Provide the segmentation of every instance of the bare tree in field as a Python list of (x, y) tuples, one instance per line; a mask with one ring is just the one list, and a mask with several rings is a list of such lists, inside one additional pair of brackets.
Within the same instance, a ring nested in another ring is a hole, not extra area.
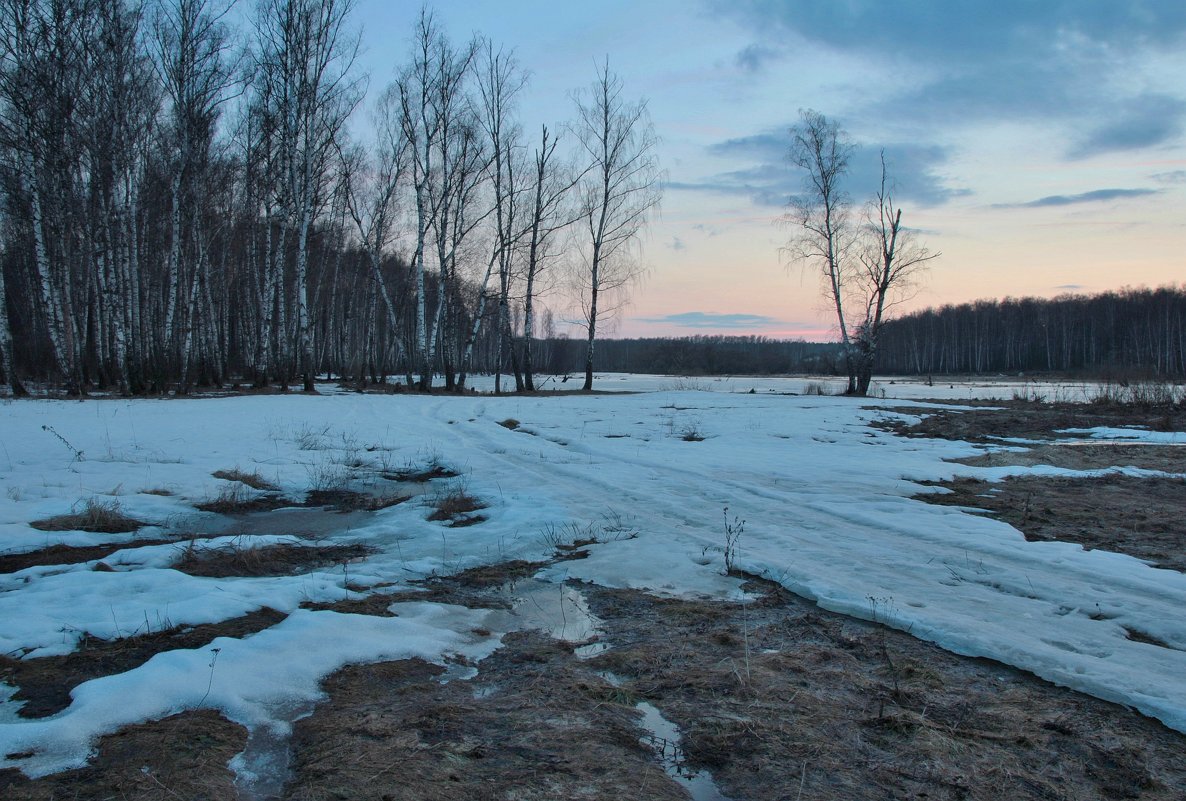
[(661, 198), (660, 175), (655, 151), (657, 139), (644, 101), (630, 102), (624, 98), (622, 79), (608, 69), (608, 59), (600, 68), (595, 83), (576, 97), (577, 117), (574, 127), (590, 167), (579, 187), (583, 226), (588, 244), (585, 266), (579, 276), (584, 291), (582, 303), (587, 329), (584, 391), (592, 390), (595, 343), (599, 315), (604, 316), (609, 310), (601, 308), (606, 293), (621, 289), (642, 272), (631, 251), (652, 210)]
[(918, 241), (914, 233), (902, 225), (902, 209), (896, 205), (892, 180), (888, 177), (884, 150), (881, 154), (881, 177), (879, 187), (867, 210), (866, 223), (857, 257), (859, 265), (854, 282), (863, 305), (862, 316), (857, 322), (853, 334), (855, 349), (856, 395), (867, 396), (881, 330), (888, 311), (907, 297), (917, 275), (929, 262), (941, 254), (932, 252)]
[(259, 74), (278, 134), (281, 192), (287, 226), (291, 227), (296, 249), (294, 276), (299, 367), (305, 391), (314, 391), (313, 330), (310, 321), (310, 299), (308, 273), (310, 228), (327, 198), (327, 169), (346, 120), (359, 100), (359, 89), (350, 73), (358, 50), (358, 36), (346, 30), (352, 0), (264, 0), (257, 23)]
[(803, 192), (791, 198), (785, 220), (795, 231), (786, 249), (792, 259), (818, 269), (838, 323), (848, 376), (848, 393), (857, 392), (855, 364), (845, 306), (847, 285), (853, 270), (851, 257), (855, 233), (849, 196), (842, 186), (854, 147), (845, 131), (822, 114), (812, 110), (802, 110), (799, 123), (791, 129), (792, 140), (790, 161), (805, 172)]

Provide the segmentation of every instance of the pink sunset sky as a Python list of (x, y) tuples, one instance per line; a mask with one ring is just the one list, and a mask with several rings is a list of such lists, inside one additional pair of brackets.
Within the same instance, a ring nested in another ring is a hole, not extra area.
[[(768, 0), (561, 3), (532, 0), (465, 0), (437, 3), (436, 12), (455, 42), (480, 32), (515, 52), (532, 79), (521, 99), (521, 120), (528, 134), (573, 118), (572, 91), (592, 83), (596, 63), (606, 57), (625, 83), (627, 97), (646, 99), (660, 144), (658, 154), (665, 176), (664, 200), (641, 245), (646, 274), (622, 312), (612, 335), (760, 334), (775, 337), (829, 338), (833, 328), (814, 273), (786, 263), (779, 253), (790, 232), (776, 223), (802, 179), (788, 165), (789, 129), (803, 107), (817, 110), (839, 122), (859, 146), (847, 187), (858, 205), (875, 187), (878, 153), (885, 148), (906, 220), (941, 255), (906, 309), (992, 297), (1088, 292), (1183, 282), (1186, 277), (1186, 8), (1182, 2), (1070, 0), (939, 3), (924, 0), (831, 2)], [(417, 3), (361, 0), (357, 9), (372, 97), (405, 59)], [(563, 297), (545, 299), (562, 317)]]

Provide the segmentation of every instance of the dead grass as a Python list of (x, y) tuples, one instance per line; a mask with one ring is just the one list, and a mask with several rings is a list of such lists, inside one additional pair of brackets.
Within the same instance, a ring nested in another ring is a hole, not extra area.
[(488, 505), (469, 493), (465, 487), (456, 486), (435, 495), (429, 502), (434, 510), (427, 518), (432, 521), (449, 521), (452, 526), (457, 527), (471, 525), (486, 519), (482, 516), (469, 514), (484, 508)]
[(451, 468), (437, 462), (433, 462), (422, 468), (412, 467), (391, 471), (383, 474), (383, 478), (394, 481), (417, 483), (423, 483), (436, 479), (457, 477), (458, 473)]
[(1022, 532), (1030, 541), (1061, 541), (1077, 543), (1088, 549), (1099, 549), (1123, 553), (1148, 561), (1159, 567), (1186, 572), (1186, 481), (1172, 478), (1136, 478), (1119, 474), (1095, 478), (1073, 478), (1025, 476), (992, 482), (961, 478), (937, 484), (951, 491), (943, 494), (923, 493), (915, 498), (934, 504), (983, 509)]
[(257, 471), (248, 473), (237, 468), (230, 470), (217, 470), (211, 476), (221, 479), (241, 483), (253, 489), (265, 491), (278, 492), (280, 488), (262, 477)]
[(265, 607), (250, 614), (218, 623), (189, 626), (177, 626), (167, 619), (146, 616), (140, 623), (128, 621), (129, 628), (121, 638), (110, 640), (84, 636), (75, 651), (65, 655), (22, 659), (0, 656), (0, 680), (19, 688), (13, 700), (25, 702), (17, 714), (27, 718), (39, 718), (58, 713), (70, 705), (70, 691), (79, 684), (98, 677), (117, 674), (138, 667), (155, 655), (169, 650), (200, 648), (219, 636), (242, 637), (268, 628), (284, 619), (287, 615)]
[(341, 512), (363, 511), (374, 512), (403, 503), (410, 499), (410, 495), (391, 493), (393, 494), (374, 495), (347, 489), (314, 489), (307, 493), (304, 505), (310, 507), (332, 507)]
[(129, 727), (99, 740), (94, 758), (88, 766), (32, 781), (27, 779), (15, 769), (0, 770), (0, 796), (9, 801), (108, 801), (115, 799), (122, 801), (218, 801), (237, 797), (227, 762), (245, 747), (247, 730), (209, 710), (186, 712), (156, 721)]
[(104, 501), (94, 498), (88, 498), (80, 511), (31, 522), (30, 526), (39, 530), (56, 532), (78, 530), (96, 533), (127, 533), (135, 531), (148, 523), (123, 514), (118, 501)]
[(233, 515), (272, 510), (286, 506), (291, 504), (276, 493), (261, 494), (238, 482), (234, 482), (221, 487), (215, 497), (194, 505), (197, 510), (227, 515)]
[(190, 575), (215, 578), (236, 577), (258, 577), (295, 575), (331, 565), (338, 565), (370, 555), (375, 550), (360, 544), (338, 545), (306, 545), (295, 543), (285, 543), (255, 546), (242, 542), (216, 547), (202, 547), (191, 541), (182, 551), (173, 568)]
[(576, 661), (568, 648), (537, 633), (508, 634), (503, 648), (480, 663), (480, 675), (472, 681), (439, 683), (440, 668), (414, 660), (350, 667), (332, 676), (322, 685), (330, 700), (295, 725), (295, 780), (288, 790), (293, 801), (331, 798), (451, 801), (455, 799), (517, 799), (522, 800), (640, 798), (671, 801), (688, 797), (654, 762), (634, 726), (637, 714), (629, 704), (615, 702), (618, 693)]
[[(0, 556), (0, 574), (11, 573), (34, 566), (74, 564), (103, 559), (115, 552), (130, 547), (129, 543), (120, 543), (110, 545), (71, 547), (63, 545), (55, 545), (33, 551)], [(130, 546), (139, 547), (164, 544), (172, 541), (165, 539), (138, 539)]]
[[(294, 777), (283, 796), (294, 801), (416, 799), (686, 798), (685, 792), (662, 771), (645, 739), (634, 704), (646, 699), (682, 729), (678, 762), (690, 770), (709, 769), (725, 796), (756, 801), (916, 798), (975, 801), (1055, 799), (1177, 801), (1186, 795), (1186, 738), (1124, 708), (1074, 693), (993, 662), (956, 656), (897, 631), (826, 612), (766, 582), (753, 581), (745, 588), (757, 599), (746, 605), (652, 597), (636, 591), (581, 586), (593, 612), (605, 621), (603, 639), (613, 647), (590, 660), (578, 660), (569, 645), (529, 631), (509, 634), (472, 680), (441, 683), (441, 668), (414, 660), (348, 667), (324, 680), (327, 700), (294, 727)], [(117, 750), (105, 739), (93, 766), (30, 783), (11, 771), (0, 773), (0, 796), (24, 799), (164, 798), (140, 767), (184, 798), (227, 798), (225, 763), (242, 745), (241, 732), (206, 712), (202, 729), (132, 726), (119, 736), (141, 748)], [(39, 714), (51, 714), (68, 704), (70, 687), (89, 677), (129, 669), (162, 649), (201, 647), (217, 636), (244, 636), (284, 617), (268, 610), (248, 619), (105, 642), (88, 641), (70, 657), (0, 661), (0, 679), (22, 688), (18, 700), (41, 697)], [(393, 601), (414, 600), (507, 608), (506, 584), (537, 573), (541, 563), (509, 562), (424, 581), (423, 592), (404, 591), (313, 606), (358, 614), (388, 614)]]
[(498, 422), (499, 425), (509, 430), (514, 430), (519, 428), (521, 422), (516, 419), (512, 418), (508, 418)]
[(683, 730), (685, 758), (691, 767), (710, 769), (725, 795), (759, 801), (801, 797), (830, 801), (882, 798), (967, 799), (1179, 799), (1186, 793), (1186, 738), (1128, 710), (1057, 687), (997, 663), (956, 656), (900, 632), (825, 612), (767, 583), (753, 583), (748, 588), (764, 596), (748, 607), (652, 598), (630, 591), (594, 590), (587, 593), (593, 612), (607, 621), (607, 639), (618, 645), (590, 661), (626, 680), (621, 689), (648, 699)]
[(1002, 436), (1036, 439), (1068, 438), (1074, 435), (1056, 433), (1059, 429), (1076, 428), (1137, 426), (1162, 431), (1186, 431), (1186, 408), (1145, 409), (1138, 407), (1035, 402), (1031, 401), (984, 401), (984, 407), (957, 410), (898, 407), (894, 411), (924, 416), (918, 423), (909, 423), (898, 420), (887, 420), (873, 425), (904, 436), (927, 437), (999, 444)]

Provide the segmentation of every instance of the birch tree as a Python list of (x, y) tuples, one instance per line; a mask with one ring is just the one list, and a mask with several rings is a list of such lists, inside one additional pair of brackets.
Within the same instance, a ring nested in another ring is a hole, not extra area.
[(279, 134), (282, 192), (286, 222), (294, 238), (295, 334), (299, 367), (305, 392), (314, 391), (313, 330), (310, 317), (309, 272), (309, 233), (321, 205), (326, 199), (326, 169), (344, 124), (359, 99), (358, 88), (350, 73), (358, 50), (358, 36), (346, 29), (353, 0), (264, 0), (258, 22), (260, 73)]
[(600, 68), (595, 82), (583, 93), (577, 95), (576, 135), (590, 166), (580, 186), (581, 215), (587, 246), (583, 271), (579, 277), (583, 287), (582, 304), (587, 330), (584, 391), (592, 390), (596, 334), (599, 318), (609, 316), (614, 310), (600, 307), (609, 293), (622, 289), (642, 272), (631, 250), (661, 197), (660, 176), (655, 150), (658, 142), (644, 101), (631, 102), (623, 97), (623, 81), (608, 69), (608, 59)]
[(536, 299), (541, 293), (544, 270), (556, 256), (555, 235), (580, 219), (569, 202), (573, 190), (584, 177), (584, 173), (561, 161), (557, 154), (560, 137), (550, 134), (547, 125), (542, 125), (540, 139), (533, 153), (526, 203), (529, 209), (526, 213), (527, 227), (521, 246), (524, 252), (524, 277), (523, 368), (524, 390), (534, 391), (533, 345), (535, 336)]
[[(477, 51), (476, 40), (459, 49), (454, 47), (429, 9), (422, 7), (413, 38), (413, 55), (401, 73), (396, 85), (401, 105), (401, 122), (409, 144), (416, 226), (413, 266), (415, 274), (415, 361), (421, 390), (428, 391), (432, 386), (434, 337), (430, 339), (430, 324), (436, 330), (437, 313), (430, 322), (427, 311), (426, 259), (432, 228), (436, 225), (439, 275), (446, 281), (449, 264), (440, 264), (440, 235), (450, 226), (455, 175), (445, 157), (464, 134), (464, 125), (458, 117), (465, 104), (462, 94)], [(438, 297), (438, 311), (443, 300)]]
[(895, 203), (893, 181), (889, 178), (884, 150), (881, 154), (881, 174), (879, 187), (867, 209), (862, 243), (857, 256), (859, 267), (854, 277), (862, 309), (854, 331), (856, 387), (856, 395), (865, 396), (868, 392), (882, 328), (887, 312), (895, 305), (908, 297), (915, 278), (928, 262), (938, 257), (918, 241), (914, 232), (904, 227), (902, 221), (902, 209)]
[(493, 196), (494, 233), (492, 251), (485, 276), (482, 281), (478, 312), (475, 316), (474, 335), (482, 319), (491, 268), (497, 267), (498, 293), (496, 327), (497, 347), (495, 361), (495, 394), (500, 393), (506, 355), (511, 351), (510, 296), (515, 246), (521, 234), (520, 194), (522, 181), (519, 168), (521, 157), (521, 130), (515, 118), (515, 105), (518, 94), (528, 81), (512, 54), (496, 48), (487, 40), (478, 87), (482, 106), (481, 122), (491, 150), (489, 173)]
[(50, 353), (49, 373), (64, 379), (71, 392), (80, 392), (84, 383), (81, 338), (73, 294), (74, 207), (81, 170), (78, 164), (77, 106), (86, 72), (87, 38), (95, 28), (95, 4), (86, 0), (4, 0), (0, 7), (0, 80), (3, 143), (12, 164), (16, 198), (22, 209), (35, 279), (37, 307)]
[(163, 297), (163, 322), (157, 332), (157, 350), (180, 363), (182, 391), (187, 390), (192, 338), (189, 334), (196, 311), (190, 302), (201, 283), (208, 287), (210, 277), (201, 271), (210, 260), (198, 258), (198, 254), (210, 252), (212, 232), (202, 225), (199, 203), (218, 189), (211, 185), (212, 159), (221, 107), (230, 97), (235, 81), (235, 64), (230, 52), (230, 35), (225, 20), (231, 5), (210, 0), (159, 0), (155, 7), (151, 30), (152, 58), (157, 77), (169, 104), (161, 139), (168, 176), (169, 208), (168, 245), (163, 284), (156, 297)]
[(398, 214), (399, 195), (407, 178), (409, 144), (400, 121), (399, 95), (394, 86), (382, 93), (376, 104), (373, 117), (376, 138), (373, 151), (368, 155), (360, 147), (343, 155), (343, 177), (347, 210), (353, 222), (369, 266), (377, 299), (382, 301), (392, 335), (399, 349), (398, 359), (402, 360), (407, 348), (400, 334), (401, 322), (382, 270), (383, 261), (391, 246)]
[[(27, 391), (15, 370), (12, 330), (10, 325), (8, 309), (9, 304), (7, 288), (3, 265), (0, 263), (0, 371), (3, 371), (5, 381), (9, 384), (13, 397), (24, 397), (28, 395)], [(4, 219), (7, 228), (7, 215)]]
[(790, 156), (791, 163), (804, 172), (802, 192), (791, 198), (784, 220), (794, 231), (786, 249), (791, 258), (819, 271), (826, 295), (833, 307), (839, 329), (848, 378), (848, 394), (857, 391), (854, 354), (845, 307), (845, 296), (853, 268), (851, 256), (855, 233), (851, 217), (851, 200), (843, 185), (854, 148), (845, 131), (822, 114), (812, 110), (801, 110), (799, 123), (791, 129), (792, 141)]

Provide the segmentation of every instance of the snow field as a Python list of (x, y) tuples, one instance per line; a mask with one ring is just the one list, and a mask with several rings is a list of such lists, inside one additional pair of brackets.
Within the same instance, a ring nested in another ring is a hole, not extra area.
[[(37, 531), (28, 522), (71, 510), (89, 497), (118, 501), (123, 512), (173, 531), (225, 525), (217, 516), (195, 512), (192, 504), (215, 497), (227, 483), (210, 475), (217, 470), (257, 471), (296, 501), (321, 480), (440, 461), (462, 473), (435, 486), (463, 486), (489, 505), (486, 522), (457, 530), (429, 520), (423, 498), (382, 510), (325, 540), (374, 546), (378, 553), (350, 567), (350, 586), (406, 586), (409, 580), (507, 560), (545, 558), (553, 550), (547, 534), (573, 522), (606, 530), (625, 523), (633, 538), (609, 530), (587, 558), (547, 568), (541, 580), (577, 579), (672, 594), (741, 599), (740, 581), (723, 575), (724, 507), (747, 522), (737, 552), (737, 567), (774, 580), (829, 609), (887, 623), (959, 653), (994, 658), (1066, 686), (1134, 707), (1186, 732), (1186, 577), (1128, 557), (1061, 543), (1030, 543), (1005, 523), (909, 499), (923, 481), (965, 476), (993, 479), (1054, 468), (975, 468), (943, 461), (983, 450), (965, 443), (899, 438), (867, 425), (905, 403), (781, 395), (668, 390), (634, 395), (557, 397), (281, 396), (193, 400), (5, 403), (0, 409), (0, 552), (26, 551), (53, 544), (127, 543), (106, 561), (116, 572), (95, 572), (91, 564), (33, 568), (0, 578), (0, 650), (28, 658), (71, 651), (80, 636), (126, 636), (144, 624), (218, 622), (267, 605), (291, 614), (282, 624), (241, 640), (219, 639), (208, 648), (160, 654), (138, 669), (80, 685), (68, 710), (41, 721), (0, 716), (0, 753), (38, 752), (32, 760), (3, 760), (36, 774), (80, 764), (96, 737), (124, 725), (199, 706), (215, 708), (248, 726), (284, 727), (288, 709), (317, 697), (317, 680), (345, 664), (416, 655), (442, 664), (455, 653), (477, 660), (497, 647), (498, 636), (475, 638), (483, 613), (430, 604), (412, 605), (390, 620), (299, 609), (302, 600), (338, 600), (346, 594), (342, 569), (275, 578), (200, 579), (170, 569), (177, 545), (136, 546), (135, 539), (162, 533), (150, 527), (133, 536)], [(1129, 640), (1127, 629), (1153, 636), (1169, 648)], [(47, 425), (84, 455), (82, 460), (41, 426)], [(509, 417), (522, 423), (514, 432), (496, 424)], [(680, 438), (692, 428), (706, 438), (696, 443)]]

